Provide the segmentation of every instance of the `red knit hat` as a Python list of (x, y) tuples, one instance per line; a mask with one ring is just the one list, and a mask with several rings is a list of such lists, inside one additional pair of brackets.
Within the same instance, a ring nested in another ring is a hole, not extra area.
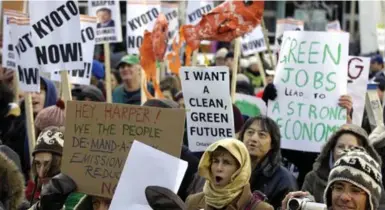
[(51, 106), (47, 107), (40, 111), (36, 117), (35, 122), (35, 127), (40, 131), (50, 126), (55, 126), (59, 127), (64, 126), (65, 120), (65, 106), (64, 102), (60, 99), (56, 102), (56, 105)]

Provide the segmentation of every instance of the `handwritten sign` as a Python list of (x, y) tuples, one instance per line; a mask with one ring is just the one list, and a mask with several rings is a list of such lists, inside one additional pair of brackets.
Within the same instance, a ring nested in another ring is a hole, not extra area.
[(4, 9), (3, 18), (3, 39), (2, 56), (3, 54), (2, 61), (2, 67), (14, 70), (17, 70), (16, 61), (16, 53), (14, 49), (14, 47), (12, 43), (12, 39), (14, 36), (12, 35), (11, 24), (11, 20), (20, 17), (27, 17), (27, 14), (21, 13), (17, 11)]
[(267, 107), (264, 101), (260, 98), (258, 98), (254, 96), (245, 95), (245, 94), (236, 93), (235, 96), (235, 103), (234, 103), (243, 115), (246, 115), (250, 117), (253, 117), (261, 115), (266, 115), (267, 113)]
[(97, 17), (96, 36), (95, 44), (97, 44), (122, 42), (122, 32), (119, 0), (111, 0), (105, 1), (93, 0), (88, 1), (89, 16), (93, 16)]
[(278, 49), (279, 51), (283, 36), (283, 35), (285, 31), (303, 31), (304, 29), (304, 22), (300, 20), (297, 20), (290, 18), (286, 19), (281, 19), (277, 20), (276, 24), (275, 39), (275, 47), (277, 51)]
[(80, 25), (79, 9), (77, 1), (70, 0), (66, 1), (29, 1), (29, 12), (31, 20), (31, 28), (36, 57), (41, 70), (45, 72), (50, 72), (77, 69), (84, 69), (83, 54), (81, 40)]
[[(96, 18), (84, 15), (80, 15), (80, 21), (81, 29), (80, 31), (82, 39), (82, 52), (84, 56), (84, 69), (76, 69), (68, 71), (69, 79), (72, 84), (88, 85), (90, 84), (92, 64), (94, 55), (96, 23)], [(59, 72), (55, 71), (51, 76), (51, 80), (56, 81), (61, 81), (61, 77)]]
[(112, 198), (128, 154), (134, 139), (138, 139), (142, 142), (176, 157), (179, 157), (183, 138), (185, 114), (183, 109), (165, 109), (150, 107), (145, 107), (130, 105), (90, 102), (68, 101), (66, 109), (66, 123), (65, 140), (62, 164), (62, 172), (69, 175), (74, 180), (78, 187), (78, 191), (86, 194), (110, 198)]
[(268, 115), (277, 122), (280, 128), (282, 139), (281, 147), (287, 149), (315, 152), (319, 152), (321, 147), (328, 139), (342, 124), (346, 123), (346, 110), (338, 105), (338, 100), (341, 95), (347, 93), (347, 80), (346, 67), (348, 64), (348, 54), (349, 34), (338, 32), (310, 32), (288, 31), (284, 33), (274, 83), (277, 89), (277, 100), (269, 102), (268, 109)]
[(361, 126), (365, 107), (365, 100), (367, 89), (369, 71), (370, 63), (370, 58), (362, 57), (357, 57), (349, 56), (348, 67), (348, 76), (347, 93), (352, 97), (353, 105), (353, 116), (352, 120), (355, 125)]
[(253, 31), (243, 37), (241, 41), (241, 46), (242, 54), (245, 56), (253, 55), (259, 52), (265, 51), (267, 48), (264, 39), (264, 35), (262, 31), (262, 28), (259, 24)]
[(11, 19), (10, 21), (12, 33), (13, 34), (12, 43), (17, 53), (16, 60), (17, 69), (19, 82), (18, 82), (20, 90), (24, 92), (40, 92), (40, 76), (37, 61), (32, 43), (32, 36), (30, 32), (30, 22), (29, 18), (18, 18), (16, 19)]
[(217, 140), (225, 138), (229, 138), (234, 136), (234, 125), (232, 105), (230, 96), (229, 77), (229, 67), (221, 66), (219, 67), (181, 67), (180, 72), (183, 93), (186, 109), (190, 111), (186, 113), (189, 144), (189, 149), (194, 152), (204, 151), (211, 144)]
[(160, 1), (153, 1), (149, 2), (143, 1), (132, 0), (127, 2), (126, 16), (127, 18), (127, 25), (126, 29), (127, 31), (126, 35), (127, 45), (127, 52), (130, 54), (139, 54), (139, 49), (143, 41), (143, 35), (146, 29), (152, 31), (153, 27), (158, 16), (161, 10)]

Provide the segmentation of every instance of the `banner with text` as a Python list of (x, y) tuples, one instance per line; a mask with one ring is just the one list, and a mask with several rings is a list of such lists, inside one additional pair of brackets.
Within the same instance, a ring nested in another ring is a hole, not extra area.
[(349, 34), (338, 32), (314, 32), (286, 31), (283, 36), (277, 68), (274, 80), (277, 90), (277, 97), (275, 101), (269, 101), (268, 110), (268, 116), (275, 120), (279, 126), (282, 137), (281, 148), (288, 149), (312, 152), (319, 152), (322, 146), (326, 143), (328, 139), (341, 125), (346, 123), (346, 110), (338, 105), (339, 97), (347, 92), (347, 82), (348, 78), (345, 70), (348, 63)]
[(301, 20), (297, 20), (290, 18), (286, 19), (280, 19), (276, 21), (275, 41), (274, 47), (275, 45), (275, 49), (277, 52), (280, 48), (284, 32), (287, 31), (303, 31), (304, 29), (304, 22)]
[(262, 28), (259, 24), (253, 31), (249, 33), (242, 37), (241, 42), (241, 48), (243, 56), (255, 55), (256, 53), (264, 51), (267, 49), (264, 39), (264, 35), (262, 29)]
[(96, 37), (95, 42), (97, 44), (122, 42), (122, 33), (120, 9), (119, 0), (110, 0), (106, 1), (88, 0), (88, 15), (97, 17), (96, 33)]
[(160, 1), (140, 1), (127, 1), (126, 18), (127, 22), (126, 27), (126, 40), (127, 50), (128, 54), (139, 54), (139, 49), (143, 41), (143, 37), (145, 30), (152, 31), (153, 27), (158, 16), (161, 10)]
[(62, 1), (29, 1), (29, 13), (31, 21), (31, 28), (36, 57), (41, 71), (46, 72), (50, 72), (77, 69), (83, 69), (84, 66), (81, 39), (79, 10), (77, 1), (70, 0), (66, 1), (60, 0)]
[[(84, 69), (76, 69), (68, 71), (70, 83), (75, 84), (86, 85), (90, 84), (92, 65), (93, 61), (95, 44), (96, 18), (84, 15), (80, 15), (80, 22), (81, 30), (80, 30), (82, 41), (82, 53), (84, 56), (83, 60), (84, 62)], [(51, 73), (51, 79), (54, 81), (61, 81), (61, 77), (59, 72), (55, 71), (54, 73)]]
[(15, 70), (17, 69), (16, 62), (16, 53), (14, 49), (14, 47), (12, 43), (12, 38), (14, 37), (12, 34), (10, 23), (11, 21), (9, 20), (14, 19), (20, 17), (27, 17), (27, 14), (21, 13), (17, 11), (4, 9), (3, 18), (3, 27), (2, 58), (2, 67), (10, 69)]
[(153, 107), (146, 107), (130, 105), (92, 102), (68, 101), (66, 109), (66, 122), (65, 139), (62, 163), (62, 172), (70, 176), (76, 182), (78, 191), (90, 195), (112, 198), (132, 143), (136, 139), (148, 145), (179, 158), (181, 149), (184, 131), (185, 113), (184, 109), (165, 109)]
[(16, 62), (18, 75), (19, 85), (20, 90), (24, 92), (40, 92), (40, 78), (39, 71), (34, 49), (31, 41), (32, 39), (30, 31), (30, 22), (29, 18), (19, 18), (15, 19), (10, 19), (12, 35), (12, 43), (15, 49), (16, 53)]
[(190, 24), (193, 25), (198, 24), (204, 14), (208, 13), (210, 11), (214, 8), (214, 1), (212, 0), (204, 0), (198, 1), (192, 0), (188, 0), (187, 4), (186, 15), (186, 24)]
[(217, 67), (182, 67), (180, 70), (180, 74), (184, 99), (186, 108), (188, 111), (186, 113), (189, 144), (189, 149), (194, 152), (204, 151), (209, 145), (218, 140), (226, 138), (234, 137), (234, 125), (232, 103), (230, 95), (229, 78), (229, 71), (228, 67), (222, 66)]
[(353, 116), (352, 120), (355, 125), (361, 126), (365, 107), (365, 100), (366, 96), (369, 73), (370, 63), (370, 58), (362, 57), (349, 56), (348, 65), (348, 76), (347, 93), (352, 97), (353, 107)]
[(168, 45), (166, 53), (167, 54), (172, 51), (172, 45), (174, 38), (178, 36), (179, 31), (178, 16), (179, 18), (178, 11), (178, 4), (172, 3), (163, 3), (162, 1), (161, 6), (161, 11), (166, 17), (169, 25), (168, 26), (168, 41), (167, 45)]

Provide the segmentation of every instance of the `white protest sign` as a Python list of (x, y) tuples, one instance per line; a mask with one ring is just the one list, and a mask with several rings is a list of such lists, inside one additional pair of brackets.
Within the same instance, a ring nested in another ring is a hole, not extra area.
[(256, 54), (256, 53), (264, 51), (267, 49), (264, 39), (264, 35), (262, 31), (262, 28), (259, 24), (253, 31), (245, 35), (241, 40), (241, 48), (243, 56), (247, 56)]
[(190, 0), (187, 2), (186, 17), (186, 24), (190, 24), (193, 25), (197, 24), (201, 20), (202, 16), (210, 11), (214, 8), (214, 1), (210, 0), (202, 0), (200, 1)]
[(385, 50), (385, 25), (383, 24), (377, 24), (376, 28), (377, 36), (378, 47), (379, 51), (384, 52)]
[(188, 166), (187, 162), (177, 158), (138, 141), (134, 140), (127, 158), (121, 175), (110, 206), (108, 210), (137, 209), (132, 207), (140, 206), (145, 207), (148, 203), (145, 194), (145, 190), (147, 186), (159, 186), (167, 188), (176, 193), (177, 193)]
[(160, 2), (158, 1), (149, 1), (151, 2), (131, 0), (127, 2), (126, 17), (127, 23), (126, 32), (127, 50), (128, 54), (139, 54), (139, 49), (143, 41), (143, 36), (146, 29), (152, 31), (153, 27), (161, 9)]
[[(83, 15), (80, 15), (80, 21), (81, 31), (80, 29), (82, 40), (82, 50), (84, 65), (83, 69), (74, 69), (68, 71), (69, 75), (69, 81), (73, 84), (88, 85), (90, 84), (92, 64), (94, 55), (95, 39), (96, 23), (96, 19), (97, 18)], [(61, 81), (60, 72), (56, 71), (51, 74), (51, 80), (56, 81)]]
[(246, 115), (250, 117), (253, 117), (261, 115), (267, 115), (267, 108), (266, 103), (260, 98), (256, 98), (258, 97), (237, 93), (235, 95), (235, 101), (234, 103), (243, 115)]
[(50, 72), (75, 69), (82, 69), (84, 66), (81, 39), (79, 10), (77, 1), (70, 0), (66, 1), (29, 1), (29, 11), (31, 22), (31, 29), (37, 60), (41, 71), (46, 72)]
[(303, 31), (304, 29), (304, 22), (300, 20), (297, 20), (290, 18), (287, 19), (281, 19), (277, 20), (276, 24), (275, 39), (275, 47), (277, 51), (278, 49), (279, 51), (282, 40), (283, 35), (285, 31)]
[(339, 20), (334, 20), (336, 21), (329, 22), (326, 26), (326, 31), (341, 31), (341, 26)]
[(98, 1), (94, 0), (88, 0), (88, 16), (97, 16), (96, 35), (96, 41), (95, 39), (96, 44), (109, 43), (113, 43), (122, 42), (122, 33), (121, 20), (119, 0)]
[(3, 40), (2, 47), (2, 67), (7, 68), (14, 70), (18, 69), (17, 68), (16, 63), (16, 52), (14, 51), (14, 47), (12, 43), (12, 37), (14, 37), (12, 34), (10, 23), (11, 22), (10, 20), (15, 18), (22, 17), (27, 17), (27, 14), (21, 13), (17, 11), (4, 9), (3, 18)]
[(279, 126), (282, 137), (281, 148), (288, 149), (312, 152), (319, 152), (322, 146), (326, 143), (328, 139), (341, 125), (346, 123), (346, 110), (338, 105), (338, 101), (341, 95), (346, 94), (347, 90), (347, 76), (346, 69), (348, 62), (349, 34), (342, 32), (316, 32), (288, 31), (284, 33), (274, 80), (277, 90), (277, 97), (275, 101), (269, 101), (268, 108), (268, 116), (275, 120)]
[(186, 114), (187, 122), (187, 130), (189, 142), (189, 149), (194, 152), (204, 151), (211, 144), (216, 141), (221, 139), (234, 137), (234, 125), (232, 103), (230, 95), (229, 69), (225, 66), (219, 66), (217, 67), (182, 67), (180, 70), (180, 74), (185, 105), (186, 109), (189, 110)]
[(166, 16), (168, 23), (168, 38), (167, 49), (166, 54), (167, 54), (172, 51), (172, 45), (174, 38), (178, 36), (179, 29), (178, 18), (178, 4), (164, 3), (162, 1), (161, 6), (161, 12)]
[(352, 120), (353, 124), (360, 126), (362, 125), (362, 121), (365, 107), (365, 100), (367, 89), (369, 71), (370, 63), (370, 58), (362, 57), (349, 56), (348, 65), (348, 76), (347, 93), (352, 97), (353, 107), (353, 116)]
[(40, 92), (40, 80), (39, 71), (34, 49), (32, 45), (32, 39), (30, 31), (30, 20), (27, 18), (20, 18), (11, 20), (12, 39), (12, 43), (17, 53), (16, 60), (20, 90), (24, 92)]

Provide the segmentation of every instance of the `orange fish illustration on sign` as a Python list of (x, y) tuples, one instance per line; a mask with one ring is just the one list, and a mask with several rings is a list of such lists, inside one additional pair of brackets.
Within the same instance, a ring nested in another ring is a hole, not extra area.
[(232, 41), (235, 38), (250, 32), (260, 23), (263, 16), (264, 6), (264, 1), (235, 1), (227, 1), (221, 4), (203, 16), (199, 23), (196, 25), (187, 25), (183, 26), (184, 37), (188, 45), (194, 50), (198, 48), (201, 40), (214, 40), (228, 42)]
[[(168, 22), (166, 18), (163, 14), (159, 14), (155, 23), (154, 27), (153, 32), (149, 32), (146, 30), (144, 34), (144, 38), (141, 46), (139, 50), (140, 52), (140, 62), (143, 69), (146, 74), (147, 81), (152, 81), (155, 91), (159, 98), (163, 98), (163, 95), (160, 89), (159, 84), (157, 80), (156, 73), (157, 69), (156, 64), (157, 61), (162, 61), (166, 51), (168, 39)], [(147, 98), (150, 99), (154, 97), (148, 91), (146, 83), (143, 83), (142, 86), (144, 88)]]

